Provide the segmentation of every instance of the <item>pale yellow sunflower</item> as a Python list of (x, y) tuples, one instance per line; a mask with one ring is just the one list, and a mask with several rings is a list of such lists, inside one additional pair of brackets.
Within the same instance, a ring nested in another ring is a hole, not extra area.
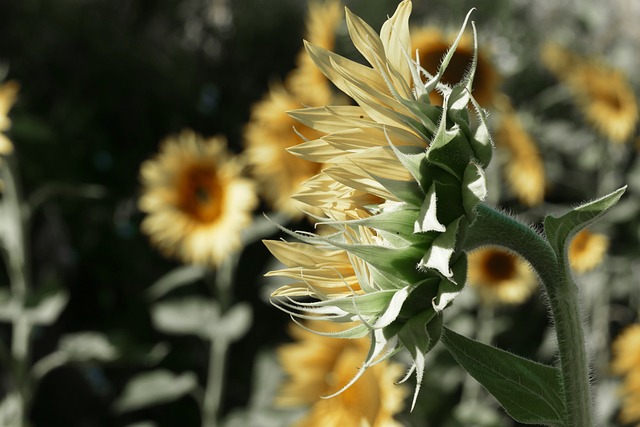
[(499, 305), (504, 304), (520, 304), (527, 300), (537, 289), (537, 280), (529, 264), (518, 255), (496, 247), (484, 247), (468, 254), (468, 284), (476, 290), (485, 304)]
[(524, 128), (516, 112), (512, 109), (508, 100), (502, 99), (497, 104), (501, 105), (501, 115), (494, 136), (497, 147), (505, 150), (509, 154), (503, 166), (507, 184), (512, 192), (522, 204), (530, 207), (541, 203), (544, 199), (545, 185), (545, 176), (544, 165), (539, 151), (535, 142), (529, 133)]
[(571, 268), (578, 273), (583, 273), (593, 269), (602, 262), (609, 246), (609, 239), (605, 235), (597, 233), (593, 233), (586, 228), (575, 235), (572, 240), (569, 247), (569, 260)]
[[(456, 33), (447, 34), (437, 27), (429, 26), (414, 30), (411, 35), (412, 51), (418, 50), (420, 66), (433, 75), (435, 75), (441, 63), (443, 57), (456, 37)], [(491, 61), (488, 54), (482, 50), (478, 50), (477, 66), (475, 72), (473, 84), (473, 96), (482, 107), (491, 107), (501, 82), (501, 78)], [(474, 54), (474, 45), (472, 35), (466, 34), (461, 40), (442, 78), (442, 83), (455, 84), (462, 80), (468, 69)], [(442, 105), (442, 97), (439, 92), (434, 91), (430, 93), (431, 102), (438, 105)]]
[[(315, 65), (303, 49), (298, 58), (297, 67), (286, 78), (284, 84), (274, 84), (263, 98), (253, 106), (250, 120), (245, 130), (245, 151), (253, 173), (259, 183), (261, 192), (272, 208), (295, 217), (301, 216), (300, 203), (290, 197), (299, 189), (300, 184), (318, 173), (322, 166), (291, 155), (285, 150), (307, 140), (312, 140), (320, 137), (321, 133), (302, 124), (289, 116), (288, 111), (309, 106), (344, 103), (344, 100), (335, 97), (329, 81)], [(314, 2), (310, 4), (307, 22), (307, 37), (309, 41), (328, 49), (334, 48), (335, 40), (335, 30), (342, 16), (342, 11), (338, 1), (331, 0), (324, 3)]]
[(9, 81), (0, 85), (0, 155), (5, 155), (11, 153), (13, 150), (13, 144), (4, 134), (11, 126), (11, 121), (7, 115), (15, 102), (19, 88), (19, 84), (14, 81)]
[[(276, 398), (276, 404), (287, 407), (300, 406), (310, 406), (309, 412), (294, 425), (298, 427), (385, 427), (402, 426), (393, 417), (405, 408), (406, 387), (394, 384), (402, 377), (404, 370), (402, 366), (387, 360), (367, 369), (358, 382), (342, 393), (330, 399), (320, 398), (334, 393), (350, 381), (359, 366), (366, 359), (369, 348), (368, 339), (337, 339), (315, 334), (298, 327), (290, 328), (291, 335), (297, 341), (281, 346), (278, 351), (279, 359), (288, 377)], [(337, 325), (315, 321), (309, 325), (312, 329), (329, 333), (337, 331)]]
[(156, 157), (143, 163), (141, 169), (142, 194), (139, 200), (139, 207), (147, 215), (141, 225), (142, 229), (165, 255), (175, 257), (186, 263), (203, 264), (218, 266), (231, 253), (239, 249), (241, 245), (240, 231), (252, 221), (251, 214), (257, 203), (253, 182), (241, 176), (241, 163), (227, 150), (226, 141), (221, 137), (206, 139), (190, 130), (184, 130), (178, 135), (169, 137), (161, 143), (160, 150)]
[(612, 344), (612, 357), (611, 368), (613, 373), (624, 377), (623, 384), (620, 390), (623, 399), (619, 419), (623, 424), (640, 423), (640, 324), (635, 324), (625, 328)]
[(588, 122), (600, 133), (616, 143), (622, 143), (628, 141), (634, 134), (638, 120), (638, 108), (634, 90), (623, 72), (604, 63), (600, 59), (587, 58), (567, 50), (553, 43), (548, 43), (543, 46), (541, 57), (543, 64), (563, 83), (569, 88)]

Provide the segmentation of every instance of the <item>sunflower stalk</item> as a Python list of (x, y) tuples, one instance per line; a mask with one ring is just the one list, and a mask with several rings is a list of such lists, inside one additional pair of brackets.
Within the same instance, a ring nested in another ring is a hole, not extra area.
[(569, 269), (563, 263), (564, 254), (556, 256), (551, 244), (535, 231), (505, 214), (484, 205), (478, 205), (478, 217), (467, 234), (466, 249), (470, 250), (485, 245), (499, 245), (514, 251), (523, 256), (532, 266), (540, 278), (547, 294), (554, 322), (559, 349), (560, 367), (567, 418), (566, 426), (585, 427), (593, 426), (593, 415), (591, 389), (583, 323), (579, 301), (578, 288)]
[(3, 159), (3, 164), (0, 168), (2, 174), (3, 190), (3, 205), (7, 224), (5, 229), (6, 233), (3, 237), (5, 263), (8, 268), (11, 290), (11, 297), (21, 309), (19, 314), (13, 320), (13, 336), (11, 344), (11, 356), (14, 368), (14, 379), (18, 394), (18, 412), (16, 418), (22, 427), (28, 425), (27, 419), (32, 395), (29, 371), (29, 361), (31, 356), (30, 339), (33, 326), (27, 317), (24, 308), (31, 289), (29, 270), (29, 256), (27, 248), (28, 234), (28, 226), (21, 186), (18, 179), (17, 163), (13, 154)]

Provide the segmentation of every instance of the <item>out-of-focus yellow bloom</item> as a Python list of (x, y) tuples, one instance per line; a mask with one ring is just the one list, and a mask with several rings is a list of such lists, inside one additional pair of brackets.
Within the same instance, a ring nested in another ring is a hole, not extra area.
[(527, 206), (533, 206), (542, 202), (544, 198), (545, 184), (544, 164), (536, 144), (530, 135), (524, 128), (518, 116), (507, 99), (502, 98), (499, 102), (501, 114), (494, 138), (497, 147), (507, 151), (509, 155), (504, 165), (504, 172), (508, 186), (521, 203)]
[(613, 373), (624, 377), (623, 385), (620, 390), (623, 400), (619, 418), (622, 424), (640, 423), (640, 324), (635, 324), (626, 328), (622, 332), (615, 340), (612, 346), (612, 357), (611, 368)]
[(483, 303), (496, 305), (503, 304), (520, 304), (527, 300), (537, 288), (537, 279), (527, 262), (517, 255), (496, 247), (487, 247), (471, 252), (468, 257), (468, 284), (478, 291)]
[[(412, 31), (411, 39), (413, 51), (417, 49), (420, 64), (425, 70), (433, 75), (437, 72), (443, 57), (451, 45), (456, 35), (455, 33), (447, 34), (437, 27), (428, 26)], [(477, 66), (473, 83), (473, 96), (482, 107), (491, 107), (497, 93), (501, 78), (488, 56), (483, 50), (478, 50)], [(466, 34), (461, 40), (442, 78), (442, 82), (453, 85), (462, 80), (466, 73), (474, 55), (474, 45), (472, 35)], [(431, 102), (438, 105), (442, 105), (442, 96), (435, 91), (430, 94)]]
[(318, 132), (301, 124), (287, 114), (289, 110), (300, 108), (302, 104), (293, 97), (283, 86), (273, 86), (264, 99), (254, 105), (251, 120), (245, 129), (245, 139), (247, 160), (252, 169), (252, 174), (259, 183), (261, 192), (273, 209), (287, 213), (293, 216), (301, 216), (300, 205), (296, 200), (291, 199), (291, 195), (295, 193), (302, 183), (319, 172), (321, 166), (292, 155), (285, 150), (304, 141), (300, 135), (311, 140), (319, 136)]
[[(278, 351), (279, 358), (284, 369), (289, 377), (276, 398), (276, 403), (280, 406), (311, 406), (309, 411), (295, 426), (300, 427), (393, 427), (402, 425), (392, 418), (404, 409), (404, 400), (407, 394), (407, 387), (394, 384), (403, 376), (403, 366), (386, 360), (368, 369), (358, 382), (342, 393), (330, 399), (321, 399), (321, 397), (334, 393), (352, 379), (357, 368), (367, 356), (369, 344), (367, 339), (337, 339), (318, 335), (295, 326), (290, 331), (296, 342), (281, 346)], [(327, 322), (310, 322), (313, 330), (329, 333), (338, 330), (338, 326)]]
[(11, 127), (11, 121), (7, 115), (15, 102), (19, 88), (19, 84), (14, 81), (9, 81), (0, 85), (0, 155), (5, 155), (11, 153), (13, 150), (13, 143), (3, 134)]
[(638, 119), (638, 108), (634, 90), (623, 73), (593, 58), (586, 58), (571, 52), (553, 43), (548, 43), (542, 48), (541, 59), (545, 66), (563, 83), (567, 85), (588, 122), (599, 132), (614, 142), (619, 143), (625, 142), (630, 139), (635, 130)]
[(241, 176), (241, 164), (227, 150), (226, 141), (220, 137), (206, 139), (189, 130), (184, 130), (179, 135), (170, 137), (164, 140), (156, 157), (143, 163), (141, 170), (142, 193), (139, 202), (140, 209), (147, 214), (141, 225), (142, 230), (149, 235), (151, 240), (165, 255), (176, 257), (184, 262), (217, 266), (231, 253), (239, 249), (241, 245), (240, 231), (251, 222), (251, 213), (258, 203), (253, 182)]
[[(252, 168), (252, 172), (259, 184), (261, 192), (273, 209), (284, 212), (294, 217), (301, 217), (300, 203), (290, 197), (299, 189), (302, 183), (318, 173), (322, 166), (291, 155), (285, 150), (305, 141), (318, 138), (321, 134), (290, 117), (287, 112), (301, 107), (341, 103), (334, 95), (330, 82), (318, 69), (303, 49), (299, 55), (296, 68), (286, 77), (284, 84), (272, 85), (268, 93), (253, 107), (250, 120), (245, 130), (245, 142), (247, 159)], [(307, 37), (310, 42), (331, 50), (335, 43), (335, 30), (342, 16), (340, 2), (331, 0), (324, 3), (314, 2), (309, 5), (309, 14), (307, 20)]]
[(609, 246), (609, 240), (605, 235), (597, 233), (593, 233), (585, 229), (575, 235), (570, 244), (569, 249), (569, 260), (571, 268), (578, 273), (583, 273), (593, 269), (601, 263), (606, 253)]
[[(315, 65), (305, 50), (303, 48), (298, 55), (296, 67), (287, 77), (285, 84), (298, 101), (307, 106), (319, 106), (331, 103), (334, 97), (333, 91), (328, 80)], [(343, 16), (342, 6), (340, 0), (328, 0), (324, 2), (310, 1), (306, 26), (306, 40), (325, 49), (333, 49), (335, 43), (336, 29)]]

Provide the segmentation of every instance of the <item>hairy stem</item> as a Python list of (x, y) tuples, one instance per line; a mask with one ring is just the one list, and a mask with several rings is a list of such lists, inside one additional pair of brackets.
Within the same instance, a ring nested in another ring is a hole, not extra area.
[(465, 240), (465, 250), (471, 250), (478, 247), (488, 245), (502, 246), (523, 256), (532, 266), (540, 278), (547, 294), (555, 328), (559, 348), (560, 366), (562, 375), (566, 410), (566, 425), (570, 427), (593, 427), (592, 403), (589, 379), (589, 371), (578, 290), (566, 262), (559, 261), (549, 243), (534, 230), (503, 213), (484, 205), (477, 205), (478, 217), (470, 228)]

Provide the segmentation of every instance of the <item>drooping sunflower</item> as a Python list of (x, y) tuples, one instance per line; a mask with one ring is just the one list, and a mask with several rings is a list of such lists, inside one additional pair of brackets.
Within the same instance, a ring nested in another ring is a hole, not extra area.
[(144, 162), (141, 167), (142, 193), (139, 200), (139, 207), (146, 215), (141, 225), (142, 230), (150, 237), (152, 243), (167, 256), (175, 257), (187, 263), (217, 266), (231, 253), (239, 249), (241, 244), (240, 231), (251, 222), (251, 213), (258, 203), (253, 182), (241, 176), (241, 163), (227, 149), (225, 138), (219, 137), (206, 139), (190, 130), (183, 130), (180, 134), (166, 138), (161, 144), (159, 152), (154, 158)]
[(634, 90), (623, 72), (606, 64), (601, 60), (585, 57), (567, 50), (554, 43), (547, 43), (542, 47), (541, 56), (542, 62), (556, 77), (559, 81), (567, 85), (573, 95), (578, 106), (587, 120), (598, 132), (616, 143), (622, 143), (628, 141), (634, 133), (638, 119), (638, 108)]
[(569, 260), (571, 268), (578, 273), (583, 273), (591, 270), (600, 264), (603, 260), (609, 246), (609, 239), (605, 235), (591, 232), (587, 229), (584, 229), (574, 236), (569, 246)]
[[(420, 65), (428, 72), (432, 74), (436, 73), (443, 57), (451, 45), (456, 35), (455, 33), (447, 33), (441, 29), (433, 26), (428, 26), (414, 30), (411, 35), (413, 53), (417, 48)], [(500, 84), (501, 78), (495, 67), (492, 63), (488, 54), (482, 50), (477, 50), (477, 67), (475, 73), (473, 85), (473, 96), (480, 105), (487, 108), (492, 106)], [(443, 83), (454, 84), (462, 80), (474, 55), (474, 47), (473, 38), (467, 33), (460, 41), (451, 61), (442, 78)], [(442, 95), (435, 91), (430, 94), (432, 103), (442, 105)]]
[[(294, 425), (298, 427), (393, 427), (402, 425), (392, 418), (404, 409), (404, 400), (407, 394), (406, 387), (393, 385), (403, 376), (403, 367), (396, 363), (385, 361), (369, 369), (354, 386), (330, 400), (320, 398), (334, 393), (351, 380), (357, 367), (366, 356), (369, 348), (367, 340), (360, 339), (346, 340), (338, 340), (312, 333), (298, 327), (292, 327), (290, 331), (295, 342), (283, 345), (278, 350), (279, 359), (288, 377), (276, 398), (276, 404), (285, 407), (308, 406), (310, 411)], [(326, 322), (309, 322), (312, 329), (328, 333), (335, 332), (336, 328)]]
[[(287, 112), (307, 106), (318, 106), (336, 102), (330, 82), (314, 65), (303, 50), (298, 58), (297, 66), (285, 79), (284, 84), (273, 84), (267, 94), (253, 106), (250, 120), (245, 129), (245, 152), (253, 173), (267, 202), (274, 209), (298, 218), (302, 215), (299, 202), (291, 198), (303, 182), (317, 174), (322, 166), (291, 155), (286, 149), (295, 146), (305, 140), (317, 139), (321, 134), (290, 117)], [(339, 1), (331, 0), (324, 3), (314, 2), (310, 4), (307, 22), (307, 37), (310, 41), (327, 49), (333, 48), (335, 41), (335, 29), (342, 15)]]
[(478, 292), (483, 303), (495, 305), (506, 304), (520, 304), (527, 300), (537, 289), (537, 280), (531, 268), (526, 261), (517, 255), (497, 247), (485, 247), (472, 252), (468, 255), (468, 284)]
[(620, 391), (623, 399), (619, 418), (623, 424), (640, 423), (640, 324), (635, 324), (625, 328), (614, 341), (612, 345), (612, 357), (611, 368), (614, 375), (623, 376), (623, 383)]
[[(298, 319), (313, 318), (341, 325), (333, 337), (353, 339), (369, 336), (369, 351), (354, 376), (337, 394), (347, 391), (370, 369), (388, 359), (398, 350), (407, 349), (413, 360), (409, 374), (416, 373), (415, 402), (424, 373), (426, 355), (439, 340), (442, 332), (442, 313), (462, 289), (466, 279), (467, 259), (462, 249), (464, 232), (476, 216), (476, 205), (486, 197), (485, 168), (491, 159), (492, 149), (485, 113), (470, 93), (478, 58), (473, 54), (464, 79), (452, 86), (444, 85), (441, 80), (462, 37), (463, 30), (458, 34), (436, 73), (425, 81), (419, 63), (411, 55), (409, 21), (412, 5), (409, 0), (403, 0), (378, 33), (360, 18), (346, 9), (347, 28), (353, 44), (367, 61), (367, 65), (349, 59), (311, 43), (305, 43), (309, 56), (325, 76), (358, 105), (330, 105), (289, 112), (299, 122), (320, 133), (318, 137), (289, 148), (294, 155), (323, 166), (321, 172), (304, 183), (294, 198), (322, 210), (316, 217), (319, 224), (333, 228), (333, 233), (323, 235), (303, 232), (289, 232), (298, 243), (267, 242), (267, 246), (286, 267), (267, 274), (286, 277), (292, 281), (272, 293), (274, 305)], [(436, 89), (443, 94), (442, 106), (431, 104), (429, 96)], [(469, 105), (476, 113), (474, 121)]]
[(11, 127), (11, 121), (7, 115), (15, 102), (19, 88), (19, 84), (14, 81), (9, 81), (0, 85), (0, 155), (5, 155), (11, 153), (13, 150), (13, 143), (8, 139), (4, 133)]
[(522, 204), (529, 206), (535, 206), (543, 201), (545, 189), (545, 176), (544, 165), (536, 143), (523, 126), (518, 115), (513, 109), (507, 99), (502, 98), (498, 103), (501, 113), (498, 125), (495, 132), (494, 139), (498, 148), (502, 148), (508, 155), (504, 165), (504, 170), (506, 181), (510, 189)]

